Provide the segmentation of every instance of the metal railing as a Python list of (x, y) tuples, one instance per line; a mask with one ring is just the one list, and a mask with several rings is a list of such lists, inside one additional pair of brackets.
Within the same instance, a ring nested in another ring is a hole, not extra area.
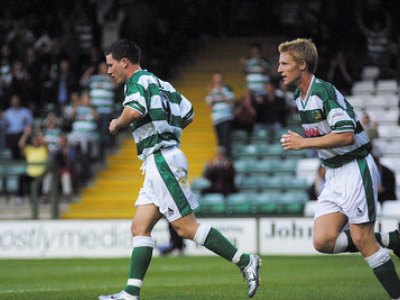
[[(40, 189), (41, 184), (45, 175), (51, 173), (50, 198), (49, 196), (50, 201), (51, 219), (58, 219), (60, 215), (59, 211), (58, 186), (58, 177), (55, 168), (54, 164), (50, 162), (44, 163), (27, 163), (23, 161), (13, 160), (6, 160), (2, 159), (0, 162), (0, 177), (3, 182), (3, 187), (7, 195), (9, 194), (7, 190), (7, 177), (12, 176), (20, 176), (26, 173), (26, 167), (36, 165), (41, 166), (45, 165), (45, 171), (41, 175), (37, 177), (32, 181), (30, 185), (31, 211), (31, 219), (39, 219), (39, 209), (40, 203), (39, 199)], [(14, 171), (16, 167), (20, 167), (25, 166), (25, 171)]]

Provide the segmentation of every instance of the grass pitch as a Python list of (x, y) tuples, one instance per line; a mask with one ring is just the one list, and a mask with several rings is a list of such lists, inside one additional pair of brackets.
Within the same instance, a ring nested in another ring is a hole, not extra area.
[[(351, 255), (327, 256), (273, 256), (263, 257), (263, 266), (261, 270), (261, 284), (258, 292), (253, 299), (327, 299), (331, 300), (336, 299), (344, 300), (353, 299), (389, 299), (368, 266), (359, 255)], [(127, 278), (130, 258), (124, 259), (62, 259), (40, 260), (0, 260), (0, 300), (18, 299), (63, 300), (97, 299), (100, 294), (116, 292), (122, 289)], [(170, 257), (164, 258), (154, 257), (142, 289), (141, 299), (184, 300), (220, 300), (247, 299), (247, 289), (237, 268), (219, 257)], [(400, 262), (393, 257), (398, 273), (400, 273)]]

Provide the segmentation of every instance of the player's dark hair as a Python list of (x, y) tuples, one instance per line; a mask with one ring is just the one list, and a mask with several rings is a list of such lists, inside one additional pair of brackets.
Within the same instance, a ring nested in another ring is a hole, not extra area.
[(108, 47), (104, 50), (104, 54), (107, 55), (111, 54), (114, 60), (120, 61), (123, 57), (124, 58), (128, 59), (131, 63), (136, 64), (140, 64), (141, 56), (141, 51), (140, 47), (133, 42), (125, 39), (120, 40), (113, 43)]

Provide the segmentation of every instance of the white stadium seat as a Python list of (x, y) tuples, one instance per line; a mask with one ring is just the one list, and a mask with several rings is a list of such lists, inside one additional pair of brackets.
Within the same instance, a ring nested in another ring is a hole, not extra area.
[(389, 80), (378, 80), (376, 86), (376, 93), (381, 95), (390, 94), (397, 94), (399, 89), (399, 87), (397, 81), (393, 79)]
[(375, 83), (372, 81), (358, 81), (354, 83), (352, 87), (352, 95), (373, 95), (375, 92)]
[(376, 66), (365, 66), (362, 68), (361, 77), (364, 80), (374, 80), (379, 77), (380, 72), (379, 68)]
[(306, 179), (308, 184), (311, 185), (314, 180), (317, 173), (318, 168), (320, 164), (320, 159), (318, 158), (306, 158), (298, 160), (296, 168), (296, 177), (302, 178)]
[(310, 200), (305, 203), (303, 215), (305, 217), (314, 217), (316, 207), (317, 203), (317, 201), (315, 200)]
[[(395, 172), (399, 172), (400, 174), (400, 157), (381, 157), (380, 160), (381, 164), (388, 167)], [(397, 182), (398, 185), (400, 185), (400, 182)]]
[(400, 200), (389, 200), (383, 202), (382, 207), (381, 216), (384, 217), (392, 217), (396, 218), (400, 217)]
[(386, 138), (390, 138), (395, 141), (396, 140), (400, 139), (400, 126), (396, 125), (387, 126), (383, 125), (379, 125), (381, 126), (378, 126), (378, 132), (380, 137)]

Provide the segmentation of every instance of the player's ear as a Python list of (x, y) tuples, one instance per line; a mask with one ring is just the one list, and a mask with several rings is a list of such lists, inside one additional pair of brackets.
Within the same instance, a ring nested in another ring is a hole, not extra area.
[(307, 67), (307, 64), (305, 60), (302, 60), (299, 64), (299, 66), (301, 71), (305, 71)]

